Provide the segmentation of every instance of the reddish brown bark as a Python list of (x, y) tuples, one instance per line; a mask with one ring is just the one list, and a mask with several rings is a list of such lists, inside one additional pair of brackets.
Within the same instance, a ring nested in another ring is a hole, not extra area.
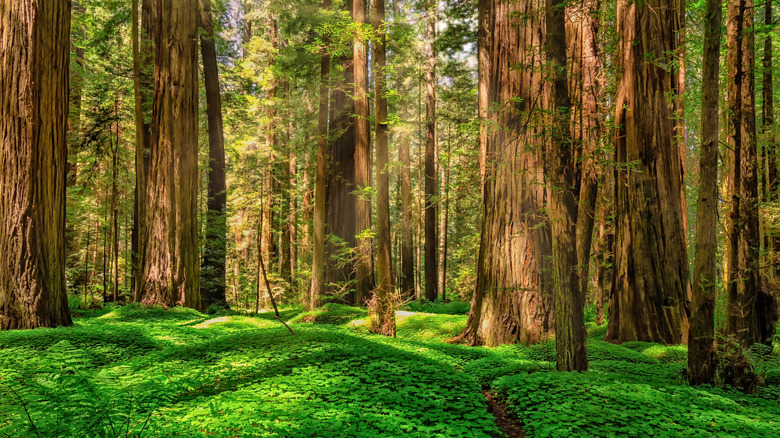
[(141, 285), (141, 303), (149, 305), (201, 307), (197, 224), (198, 90), (197, 48), (198, 28), (198, 5), (196, 0), (155, 0), (152, 5), (152, 16), (155, 59), (154, 102), (151, 142), (151, 164), (147, 188), (146, 241), (143, 281)]
[[(550, 229), (545, 225), (544, 206), (548, 198), (542, 169), (543, 131), (543, 102), (538, 101), (543, 88), (540, 53), (544, 44), (538, 37), (544, 34), (544, 2), (537, 0), (506, 2), (494, 0), (481, 0), (479, 6), (490, 17), (489, 32), (481, 34), (480, 47), (485, 47), (490, 67), (488, 71), (488, 110), (487, 124), (491, 127), (486, 138), (486, 174), (484, 192), (483, 221), (477, 269), (477, 281), (466, 329), (458, 338), (473, 344), (495, 345), (514, 342), (532, 343), (540, 341), (553, 330), (552, 297), (550, 293), (549, 262), (551, 251)], [(518, 64), (528, 68), (517, 69)]]
[(385, 7), (384, 0), (374, 0), (374, 29), (378, 36), (374, 40), (374, 85), (376, 116), (375, 120), (376, 146), (377, 157), (376, 162), (377, 184), (377, 272), (378, 280), (373, 299), (369, 303), (369, 331), (387, 336), (396, 336), (395, 310), (391, 298), (394, 289), (392, 266), (390, 220), (389, 160), (387, 116), (388, 107), (385, 84), (386, 48), (386, 36), (383, 24), (385, 17)]
[(0, 330), (37, 328), (72, 324), (68, 309), (65, 275), (65, 183), (67, 168), (67, 143), (70, 24), (70, 2), (66, 0), (37, 1), (16, 0), (0, 3), (0, 98), (3, 102), (0, 114), (0, 255)]
[(774, 323), (777, 317), (776, 303), (771, 294), (763, 290), (759, 273), (759, 251), (760, 241), (758, 217), (758, 167), (756, 149), (755, 100), (754, 68), (755, 64), (754, 39), (754, 5), (752, 0), (729, 0), (727, 8), (727, 36), (729, 77), (727, 96), (727, 142), (729, 146), (727, 156), (729, 169), (726, 238), (726, 266), (728, 301), (727, 316), (727, 332), (744, 345), (770, 341), (774, 333)]
[(717, 251), (718, 191), (718, 148), (719, 70), (722, 17), (722, 0), (708, 0), (706, 4), (704, 36), (702, 79), (702, 116), (701, 125), (702, 139), (699, 169), (699, 189), (697, 210), (696, 245), (692, 287), (692, 298), (689, 339), (688, 344), (688, 377), (691, 384), (711, 384), (715, 382), (716, 361), (714, 339), (714, 316), (717, 287), (716, 257)]
[(616, 173), (616, 234), (614, 279), (606, 340), (617, 343), (636, 340), (669, 343), (685, 342), (687, 334), (687, 299), (690, 288), (684, 218), (685, 207), (681, 195), (683, 188), (683, 165), (675, 130), (677, 79), (674, 59), (678, 54), (679, 4), (676, 0), (651, 0), (640, 3), (623, 0), (618, 3), (618, 32), (622, 38), (618, 48), (620, 80), (616, 102), (616, 150), (618, 167)]

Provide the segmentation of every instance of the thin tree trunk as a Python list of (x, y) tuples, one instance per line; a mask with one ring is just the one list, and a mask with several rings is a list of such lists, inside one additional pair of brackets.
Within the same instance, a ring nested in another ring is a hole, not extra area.
[(718, 192), (718, 144), (719, 76), (722, 15), (722, 0), (708, 0), (706, 4), (705, 16), (702, 80), (702, 114), (701, 127), (702, 139), (699, 169), (699, 188), (697, 210), (696, 245), (693, 276), (690, 327), (688, 346), (688, 377), (691, 385), (713, 384), (715, 380), (716, 362), (714, 339), (714, 315), (717, 286), (716, 256), (717, 250)]
[(374, 77), (376, 150), (377, 198), (377, 270), (378, 280), (374, 298), (370, 301), (369, 328), (371, 332), (394, 337), (396, 333), (395, 310), (391, 298), (394, 289), (392, 266), (390, 219), (389, 158), (387, 115), (388, 107), (385, 82), (386, 50), (386, 36), (384, 27), (385, 13), (385, 0), (374, 0), (374, 13), (373, 24), (376, 35), (374, 40)]
[(449, 190), (450, 168), (452, 134), (451, 131), (451, 124), (448, 124), (447, 135), (446, 166), (439, 166), (442, 168), (442, 186), (440, 190), (442, 197), (443, 205), (440, 216), (440, 254), (438, 271), (439, 277), (439, 286), (441, 299), (446, 302), (447, 262), (448, 226), (449, 212)]
[(553, 272), (557, 369), (561, 371), (585, 371), (588, 367), (584, 318), (584, 295), (580, 289), (580, 272), (578, 268), (577, 235), (577, 200), (574, 192), (576, 163), (574, 159), (570, 129), (570, 110), (571, 104), (568, 93), (566, 70), (567, 47), (566, 42), (564, 0), (546, 0), (546, 37), (545, 44), (547, 60), (550, 64), (545, 86), (549, 94), (547, 106), (551, 119), (548, 140), (550, 144), (545, 165), (551, 186), (549, 207), (552, 236)]
[(203, 63), (207, 110), (209, 146), (208, 193), (206, 220), (205, 241), (202, 268), (202, 282), (204, 305), (216, 305), (222, 307), (227, 307), (225, 290), (226, 286), (226, 247), (227, 243), (225, 157), (222, 112), (219, 78), (214, 31), (212, 21), (211, 0), (200, 0), (201, 54)]
[(566, 30), (568, 53), (569, 90), (572, 104), (571, 119), (571, 134), (574, 148), (578, 154), (575, 172), (575, 192), (578, 191), (578, 205), (576, 229), (577, 251), (581, 293), (585, 296), (588, 290), (590, 256), (593, 244), (593, 231), (595, 220), (595, 210), (598, 192), (599, 170), (598, 146), (603, 135), (604, 127), (600, 110), (599, 96), (603, 87), (600, 80), (602, 69), (599, 51), (597, 14), (601, 7), (599, 0), (588, 0), (581, 3), (573, 3), (567, 6), (567, 18)]
[[(312, 265), (312, 279), (309, 297), (309, 307), (313, 309), (321, 306), (321, 298), (325, 292), (325, 229), (327, 209), (326, 202), (326, 195), (328, 179), (328, 117), (330, 56), (326, 51), (321, 55), (320, 74), (318, 133), (318, 141), (315, 184), (314, 215)], [(326, 11), (330, 9), (330, 0), (323, 0), (323, 8)]]
[[(116, 128), (116, 139), (112, 153), (112, 199), (111, 201), (112, 221), (112, 288), (113, 302), (116, 303), (118, 299), (119, 277), (118, 261), (119, 259), (119, 237), (118, 215), (119, 215), (117, 202), (118, 200), (118, 188), (117, 184), (118, 176), (118, 165), (117, 160), (118, 150), (120, 145), (121, 127), (117, 117)], [(116, 109), (118, 112), (119, 106), (119, 99), (117, 99), (117, 105)]]
[(426, 37), (426, 55), (427, 59), (426, 76), (426, 121), (425, 175), (425, 298), (429, 301), (435, 301), (438, 297), (438, 241), (437, 208), (438, 202), (436, 198), (437, 184), (437, 172), (435, 158), (437, 138), (436, 99), (437, 78), (436, 73), (436, 52), (434, 46), (436, 35), (436, 5), (429, 4), (429, 14)]
[(197, 222), (198, 152), (198, 76), (197, 65), (198, 5), (196, 0), (155, 0), (152, 5), (152, 16), (155, 58), (154, 104), (151, 149), (151, 167), (147, 190), (146, 239), (144, 270), (141, 299), (142, 304), (167, 306), (181, 305), (198, 309), (202, 307), (199, 287), (200, 269)]
[[(777, 160), (778, 156), (778, 145), (774, 130), (774, 97), (773, 54), (772, 33), (768, 32), (764, 41), (764, 46), (762, 92), (763, 99), (762, 114), (762, 130), (766, 139), (764, 148), (766, 159), (766, 183), (765, 187), (766, 201), (778, 201), (778, 184), (779, 176)], [(780, 281), (780, 233), (775, 229), (765, 233), (765, 247), (773, 267), (771, 274), (775, 282)], [(773, 26), (772, 11), (773, 1), (766, 1), (764, 7), (765, 26)]]
[(728, 133), (727, 142), (729, 146), (728, 157), (730, 176), (727, 189), (729, 194), (726, 241), (728, 306), (727, 315), (727, 332), (745, 346), (758, 342), (771, 342), (777, 313), (776, 305), (771, 294), (763, 291), (759, 271), (759, 248), (760, 242), (758, 212), (758, 177), (756, 145), (754, 67), (755, 63), (754, 40), (754, 0), (730, 0), (727, 9), (727, 26), (728, 66), (729, 72), (727, 108)]
[[(412, 203), (411, 178), (410, 135), (406, 132), (402, 132), (399, 144), (400, 178), (401, 214), (400, 244), (401, 268), (400, 283), (402, 296), (406, 299), (413, 298), (415, 295), (414, 244), (412, 232), (413, 224), (413, 210)], [(408, 111), (405, 107), (400, 110), (406, 115), (405, 120), (408, 116)]]
[(132, 248), (133, 269), (132, 282), (132, 302), (140, 301), (140, 290), (143, 276), (147, 235), (146, 224), (147, 205), (146, 196), (151, 160), (150, 148), (151, 138), (151, 114), (150, 107), (152, 103), (153, 83), (152, 63), (153, 57), (153, 47), (151, 37), (152, 28), (151, 7), (151, 0), (141, 0), (141, 34), (138, 36), (138, 20), (137, 3), (133, 9), (133, 51), (135, 118), (136, 131), (135, 170), (136, 175), (134, 193), (135, 197), (133, 215)]
[(417, 253), (416, 286), (416, 299), (419, 303), (422, 299), (422, 233), (424, 217), (422, 200), (423, 186), (423, 163), (424, 149), (423, 145), (422, 114), (422, 65), (421, 67), (420, 81), (418, 85), (418, 115), (417, 119), (420, 125), (418, 128), (418, 144), (417, 181), (418, 185), (417, 196), (417, 210), (418, 214), (417, 229)]
[[(355, 189), (359, 191), (371, 186), (371, 145), (370, 136), (368, 82), (368, 50), (364, 35), (360, 30), (353, 41), (354, 71), (355, 118), (355, 147), (354, 154), (355, 176)], [(361, 237), (356, 241), (357, 256), (355, 305), (362, 305), (368, 299), (373, 288), (372, 247), (371, 237)], [(370, 196), (365, 193), (357, 197), (355, 213), (356, 224), (355, 235), (365, 235), (371, 228), (371, 203)], [(356, 24), (361, 25), (366, 23), (367, 0), (353, 0), (353, 18)]]
[(0, 98), (3, 102), (0, 114), (0, 205), (0, 274), (0, 330), (17, 329), (71, 325), (65, 279), (65, 183), (67, 168), (67, 138), (70, 25), (70, 2), (66, 0), (52, 0), (44, 3), (28, 0), (18, 0), (4, 3), (0, 21)]

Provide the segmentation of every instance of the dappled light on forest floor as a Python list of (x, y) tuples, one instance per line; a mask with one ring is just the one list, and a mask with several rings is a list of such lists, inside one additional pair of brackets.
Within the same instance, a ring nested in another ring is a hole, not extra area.
[[(229, 312), (209, 316), (187, 309), (166, 310), (129, 306), (75, 320), (75, 327), (0, 333), (0, 406), (6, 415), (0, 422), (0, 435), (31, 436), (32, 423), (42, 436), (84, 436), (123, 429), (133, 436), (259, 436), (278, 437), (453, 436), (498, 437), (520, 428), (530, 436), (646, 434), (645, 424), (652, 424), (656, 434), (770, 436), (780, 422), (777, 381), (751, 396), (729, 389), (690, 388), (681, 380), (685, 362), (684, 347), (645, 343), (609, 344), (592, 335), (589, 341), (590, 372), (570, 374), (554, 372), (555, 340), (532, 346), (507, 345), (491, 349), (447, 344), (444, 340), (464, 327), (466, 316), (426, 314), (404, 311), (398, 323), (398, 339), (369, 335), (365, 327), (349, 323), (363, 320), (365, 310), (331, 305), (313, 312), (287, 308), (281, 313), (294, 324), (296, 336), (292, 336), (270, 315), (252, 315)], [(765, 366), (780, 369), (775, 355)], [(484, 393), (487, 389), (495, 404), (490, 409)], [(504, 411), (495, 417), (496, 405)]]

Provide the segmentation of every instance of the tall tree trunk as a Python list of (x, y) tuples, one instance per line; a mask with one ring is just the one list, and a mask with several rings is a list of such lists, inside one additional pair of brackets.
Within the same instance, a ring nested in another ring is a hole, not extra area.
[[(411, 181), (410, 133), (402, 132), (399, 143), (400, 179), (401, 213), (400, 242), (400, 256), (401, 270), (400, 283), (401, 293), (405, 300), (415, 296), (414, 244), (412, 231), (413, 227), (413, 215)], [(404, 106), (401, 110), (406, 117), (401, 116), (404, 120), (408, 118), (408, 111)]]
[(675, 59), (678, 55), (679, 8), (677, 0), (649, 0), (643, 3), (621, 0), (618, 5), (618, 33), (623, 38), (618, 46), (620, 79), (616, 102), (617, 114), (616, 150), (618, 166), (616, 172), (616, 238), (614, 280), (606, 340), (618, 343), (636, 340), (677, 344), (686, 341), (688, 324), (686, 302), (690, 285), (684, 218), (685, 208), (680, 195), (683, 183), (683, 165), (675, 132), (676, 96), (678, 91)]
[(167, 306), (182, 305), (198, 309), (202, 307), (199, 287), (200, 271), (197, 225), (198, 150), (198, 76), (197, 65), (198, 5), (196, 0), (155, 0), (152, 5), (152, 14), (155, 60), (154, 103), (151, 149), (151, 167), (147, 190), (146, 243), (141, 299), (142, 304)]
[(132, 243), (133, 274), (132, 279), (132, 301), (136, 302), (140, 300), (140, 289), (143, 279), (147, 232), (146, 228), (147, 208), (146, 194), (149, 179), (151, 159), (151, 109), (153, 97), (153, 58), (151, 4), (152, 0), (141, 0), (141, 32), (138, 36), (138, 28), (137, 5), (134, 5), (133, 30), (133, 52), (135, 116), (136, 134), (135, 167), (135, 177)]
[(601, 5), (599, 0), (588, 0), (567, 6), (567, 16), (566, 31), (569, 61), (568, 65), (570, 98), (572, 103), (571, 120), (571, 134), (574, 148), (578, 155), (575, 173), (575, 191), (579, 191), (576, 229), (577, 251), (577, 259), (579, 267), (580, 291), (584, 296), (588, 290), (588, 279), (595, 218), (595, 208), (599, 189), (598, 185), (599, 169), (597, 153), (604, 129), (599, 99), (603, 87), (600, 80), (602, 69), (597, 38), (598, 34), (598, 22), (596, 18)]
[(730, 176), (727, 187), (728, 193), (727, 237), (726, 241), (728, 306), (727, 315), (727, 332), (745, 346), (758, 342), (771, 342), (777, 310), (772, 295), (763, 291), (759, 271), (758, 175), (756, 145), (754, 67), (755, 63), (754, 40), (754, 0), (729, 0), (727, 10), (727, 35), (729, 80), (727, 93), (728, 157)]
[[(115, 128), (116, 139), (112, 153), (112, 193), (111, 197), (112, 231), (112, 288), (113, 302), (116, 303), (118, 299), (119, 279), (119, 271), (118, 267), (119, 253), (119, 233), (118, 218), (119, 214), (118, 207), (118, 152), (121, 134), (121, 128), (118, 116)], [(119, 109), (119, 99), (116, 100), (116, 108), (117, 114)]]
[(227, 308), (225, 269), (227, 244), (225, 158), (222, 111), (218, 68), (211, 8), (211, 0), (200, 0), (201, 54), (203, 63), (207, 110), (209, 146), (208, 192), (205, 239), (202, 269), (202, 282), (204, 305), (216, 305)]
[[(353, 18), (359, 29), (353, 44), (354, 68), (355, 122), (355, 147), (354, 154), (355, 176), (355, 189), (361, 192), (366, 188), (371, 186), (371, 150), (369, 112), (368, 77), (368, 55), (366, 39), (361, 27), (366, 23), (367, 0), (353, 0)], [(356, 243), (357, 255), (355, 305), (363, 305), (368, 298), (373, 288), (372, 245), (370, 237), (359, 237)], [(371, 204), (370, 195), (364, 193), (357, 197), (355, 212), (356, 227), (354, 231), (356, 235), (365, 235), (371, 228)]]
[(480, 2), (478, 6), (478, 116), (480, 121), (478, 143), (479, 156), (480, 184), (483, 197), (486, 171), (486, 152), (485, 148), (488, 143), (488, 137), (491, 128), (488, 124), (490, 83), (489, 83), (491, 64), (490, 47), (487, 45), (490, 40), (490, 36), (493, 30), (492, 27), (494, 11), (492, 2)]
[(375, 110), (377, 197), (377, 270), (378, 280), (375, 295), (369, 304), (369, 331), (394, 337), (396, 333), (395, 310), (391, 298), (394, 291), (392, 265), (390, 219), (389, 158), (387, 115), (388, 109), (385, 84), (386, 80), (385, 68), (386, 64), (386, 35), (384, 27), (385, 13), (385, 0), (373, 0), (374, 4), (373, 26), (376, 33), (374, 40), (374, 82)]
[[(774, 133), (774, 98), (773, 53), (772, 34), (768, 31), (764, 41), (763, 71), (762, 90), (763, 101), (762, 112), (762, 130), (766, 139), (764, 149), (766, 156), (766, 173), (767, 179), (765, 187), (766, 201), (775, 202), (779, 199), (778, 186), (778, 146), (776, 137)], [(780, 281), (780, 233), (775, 226), (773, 230), (766, 230), (764, 245), (769, 254), (771, 263), (773, 267), (772, 275), (775, 282)], [(764, 3), (765, 26), (773, 26), (772, 11), (773, 2), (769, 1)]]
[[(548, 195), (543, 175), (542, 154), (544, 141), (541, 133), (544, 128), (542, 102), (537, 101), (543, 85), (541, 72), (542, 62), (537, 55), (542, 48), (537, 35), (544, 35), (544, 1), (526, 0), (518, 2), (505, 2), (497, 0), (480, 0), (479, 8), (491, 12), (490, 32), (481, 35), (480, 47), (486, 47), (490, 64), (488, 82), (488, 124), (493, 127), (486, 137), (486, 172), (484, 189), (483, 216), (476, 285), (466, 328), (458, 338), (473, 344), (495, 345), (514, 342), (532, 343), (540, 341), (553, 329), (553, 305), (550, 293), (549, 262), (552, 244), (544, 213)], [(527, 65), (525, 69), (517, 69), (516, 65)], [(525, 19), (518, 23), (516, 16), (521, 16)]]
[[(355, 266), (351, 263), (344, 263), (344, 250), (356, 248), (356, 218), (355, 212), (357, 200), (355, 194), (355, 102), (352, 96), (354, 92), (354, 66), (351, 56), (342, 56), (333, 59), (335, 73), (343, 70), (343, 75), (334, 81), (331, 89), (330, 122), (329, 134), (330, 144), (330, 171), (328, 175), (327, 195), (326, 206), (327, 232), (341, 240), (343, 244), (329, 244), (326, 253), (326, 283), (345, 284), (355, 279)], [(355, 291), (347, 290), (342, 298), (345, 302), (357, 304)], [(343, 5), (344, 11), (352, 15), (353, 5), (352, 1), (345, 1)]]
[(438, 296), (438, 270), (437, 203), (436, 197), (437, 185), (437, 172), (435, 160), (437, 136), (436, 129), (437, 122), (436, 115), (436, 90), (437, 86), (435, 41), (436, 35), (436, 16), (437, 12), (436, 5), (429, 4), (429, 14), (426, 37), (426, 55), (427, 59), (426, 76), (426, 118), (425, 177), (425, 298), (430, 301), (436, 300)]
[[(320, 76), (318, 130), (318, 141), (315, 182), (314, 217), (312, 255), (312, 278), (309, 296), (309, 307), (313, 309), (321, 306), (321, 298), (325, 292), (325, 229), (327, 209), (326, 202), (326, 195), (328, 180), (328, 116), (330, 56), (326, 51), (321, 55)], [(326, 12), (330, 9), (331, 0), (323, 0), (323, 8)]]
[(567, 51), (565, 25), (566, 10), (564, 0), (546, 0), (545, 19), (546, 23), (545, 54), (549, 64), (544, 86), (547, 93), (545, 105), (550, 117), (549, 130), (547, 134), (549, 145), (545, 165), (551, 186), (549, 203), (552, 240), (552, 272), (554, 297), (557, 367), (559, 371), (586, 371), (588, 366), (584, 318), (584, 296), (580, 288), (580, 273), (578, 268), (577, 237), (577, 195), (574, 191), (576, 165), (572, 148), (570, 104), (566, 72)]
[(702, 77), (702, 114), (701, 127), (702, 139), (699, 169), (699, 188), (697, 210), (696, 245), (693, 276), (690, 327), (688, 346), (688, 377), (691, 384), (713, 384), (715, 379), (716, 363), (714, 340), (714, 314), (717, 289), (717, 272), (716, 268), (718, 205), (718, 146), (719, 74), (722, 15), (722, 0), (708, 0), (706, 4), (705, 18)]
[(0, 330), (51, 327), (70, 324), (65, 276), (65, 183), (67, 168), (67, 142), (70, 23), (70, 1), (54, 0), (43, 2), (28, 0), (16, 0), (0, 4), (0, 91), (3, 103), (0, 115), (0, 205)]
[(452, 134), (451, 131), (451, 125), (448, 125), (447, 134), (446, 166), (440, 166), (442, 169), (442, 186), (440, 190), (443, 204), (440, 216), (440, 254), (438, 270), (439, 278), (438, 280), (441, 293), (441, 299), (446, 301), (447, 265), (448, 242), (449, 196), (450, 167)]
[[(263, 215), (262, 242), (263, 260), (268, 260), (270, 270), (276, 247), (274, 243), (274, 217), (277, 187), (275, 173), (278, 144), (277, 125), (277, 100), (278, 84), (273, 77), (267, 93), (269, 103), (268, 114), (268, 124), (266, 129), (267, 159), (263, 183), (266, 196), (261, 198), (264, 204)], [(269, 40), (274, 55), (270, 56), (269, 68), (272, 68), (275, 62), (274, 58), (278, 45), (278, 32), (276, 20), (269, 17)]]
[[(422, 234), (424, 217), (422, 200), (423, 186), (423, 159), (424, 153), (422, 107), (422, 79), (421, 78), (418, 86), (418, 109), (417, 120), (420, 125), (418, 128), (418, 146), (417, 169), (417, 181), (418, 185), (417, 192), (417, 211), (418, 215), (417, 226), (417, 236), (416, 241), (417, 245), (416, 272), (416, 299), (419, 303), (422, 299)], [(422, 76), (422, 64), (420, 67), (420, 79)]]

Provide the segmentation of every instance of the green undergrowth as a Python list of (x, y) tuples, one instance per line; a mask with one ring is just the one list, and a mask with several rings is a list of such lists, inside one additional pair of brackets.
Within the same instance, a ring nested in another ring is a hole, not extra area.
[(444, 302), (436, 300), (432, 302), (428, 301), (422, 302), (411, 301), (404, 306), (403, 310), (415, 312), (439, 314), (460, 315), (467, 315), (470, 309), (470, 303), (466, 301), (450, 301)]
[[(0, 333), (0, 437), (100, 436), (187, 437), (326, 437), (417, 436), (421, 437), (502, 436), (480, 390), (489, 388), (505, 399), (529, 436), (776, 436), (780, 422), (777, 382), (765, 387), (755, 396), (728, 389), (691, 388), (684, 384), (685, 347), (634, 342), (619, 346), (603, 342), (603, 327), (589, 327), (588, 351), (591, 369), (585, 373), (554, 373), (555, 345), (553, 338), (534, 346), (510, 345), (490, 349), (445, 343), (464, 329), (467, 316), (399, 311), (397, 339), (367, 334), (364, 310), (331, 303), (311, 313), (294, 307), (280, 312), (297, 332), (292, 337), (270, 312), (252, 316), (226, 311), (210, 316), (188, 309), (147, 309), (136, 305), (88, 311), (74, 320), (74, 327)], [(771, 360), (766, 367), (767, 382), (773, 372), (780, 377)]]

